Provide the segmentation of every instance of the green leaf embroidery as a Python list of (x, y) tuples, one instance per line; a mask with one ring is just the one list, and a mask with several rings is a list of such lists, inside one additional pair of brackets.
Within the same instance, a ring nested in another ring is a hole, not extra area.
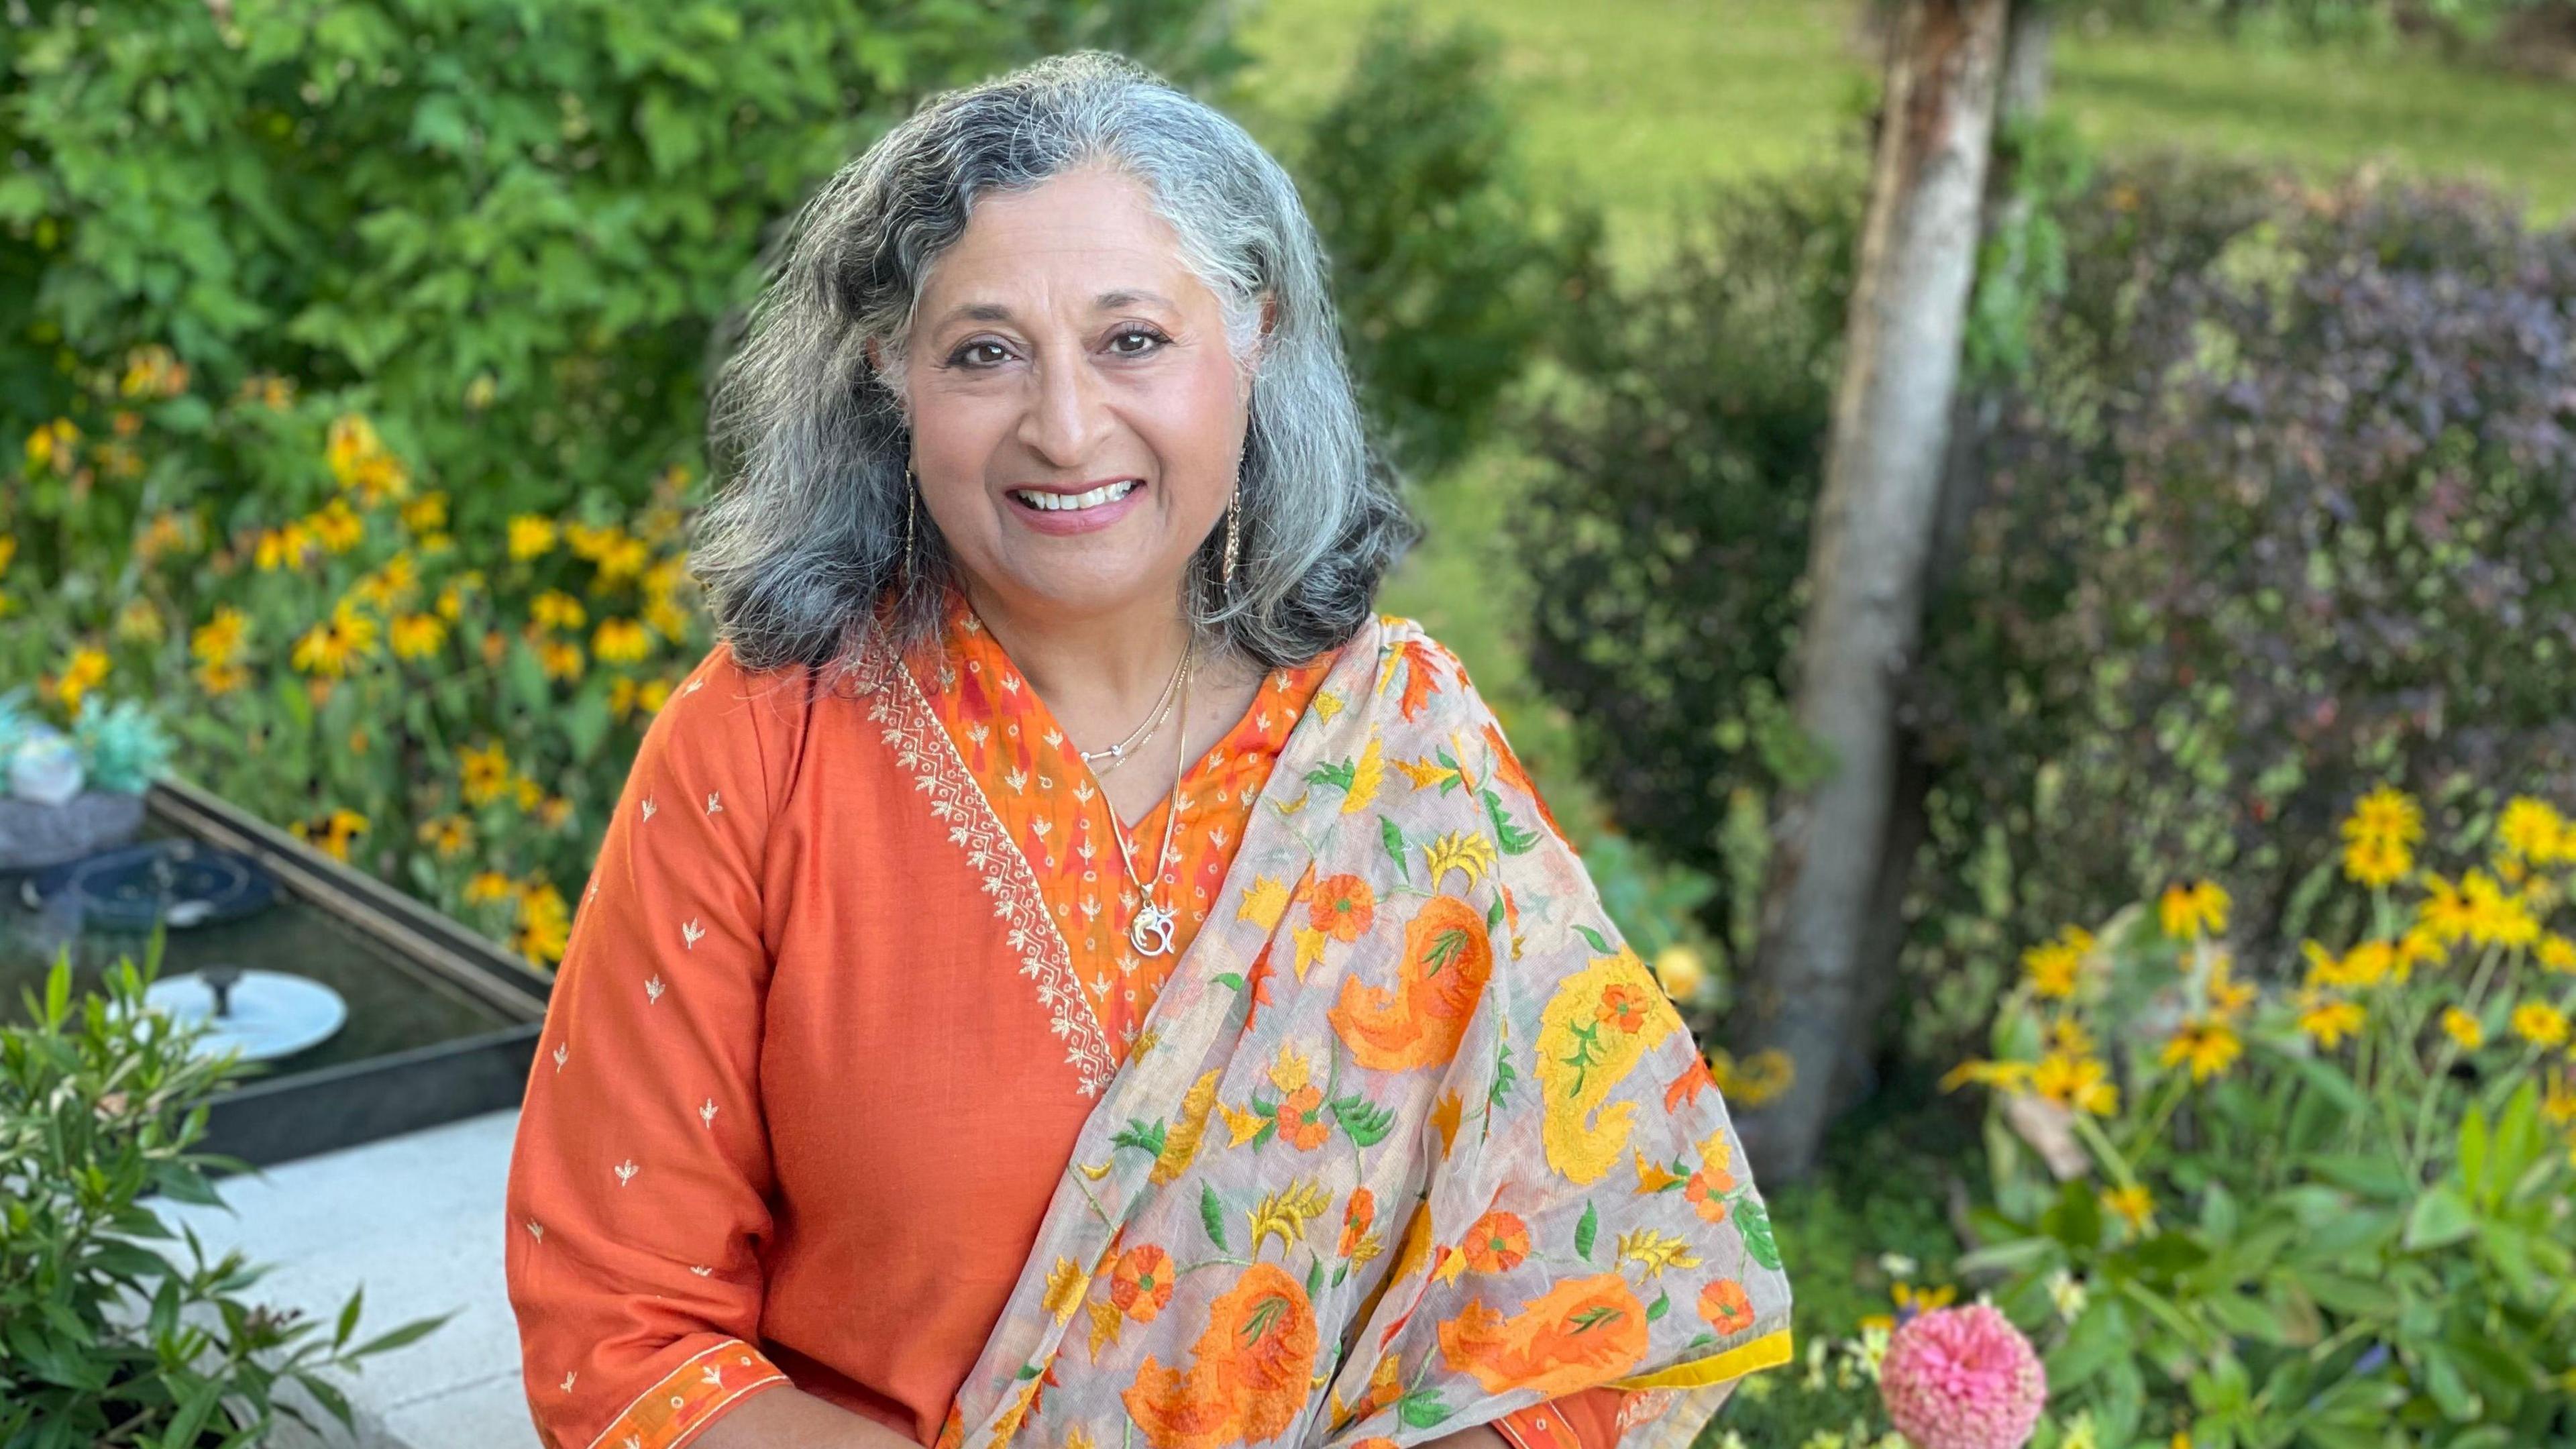
[(1489, 1104), (1498, 1107), (1503, 1105), (1516, 1078), (1516, 1074), (1509, 1057), (1508, 1044), (1498, 1041), (1496, 1051), (1496, 1062), (1494, 1078), (1488, 1094)]
[(1575, 929), (1591, 946), (1596, 953), (1607, 955), (1613, 953), (1605, 938), (1595, 929), (1587, 925), (1577, 924)]
[(1497, 841), (1504, 853), (1515, 855), (1529, 852), (1537, 843), (1537, 836), (1520, 829), (1505, 812), (1498, 794), (1490, 788), (1481, 792), (1481, 797), (1495, 830)]
[(1229, 972), (1220, 974), (1210, 979), (1215, 983), (1221, 984), (1238, 991), (1244, 988), (1245, 983), (1243, 978), (1238, 974)]
[(1416, 1428), (1429, 1428), (1438, 1425), (1451, 1415), (1452, 1410), (1444, 1404), (1435, 1391), (1425, 1389), (1407, 1393), (1399, 1402), (1399, 1417), (1406, 1426)]
[(1505, 907), (1501, 894), (1498, 892), (1489, 908), (1486, 919), (1487, 928), (1489, 932), (1500, 929), (1505, 918)]
[(1409, 868), (1405, 861), (1405, 841), (1401, 829), (1391, 817), (1381, 815), (1381, 840), (1387, 853), (1392, 857), (1398, 868), (1400, 877), (1410, 884)]
[(1321, 765), (1309, 771), (1305, 778), (1311, 783), (1328, 784), (1348, 793), (1355, 776), (1355, 762), (1348, 759)]
[(1128, 1125), (1117, 1133), (1112, 1140), (1115, 1147), (1134, 1148), (1159, 1157), (1164, 1148), (1166, 1125), (1159, 1120), (1151, 1124), (1144, 1123), (1141, 1119), (1131, 1119)]
[(1597, 1235), (1598, 1219), (1596, 1206), (1587, 1198), (1585, 1210), (1578, 1223), (1575, 1233), (1575, 1248), (1578, 1256), (1588, 1261), (1591, 1259)]
[(1037, 1377), (1041, 1371), (1035, 1363), (1026, 1363), (1019, 1370), (1015, 1376), (1016, 1380), (1023, 1381)]
[(1218, 1252), (1230, 1252), (1223, 1227), (1222, 1206), (1211, 1184), (1203, 1182), (1199, 1211), (1203, 1227)]
[(1311, 1264), (1305, 1283), (1305, 1292), (1310, 1302), (1316, 1297), (1322, 1287), (1322, 1260), (1319, 1255)]
[(1334, 1100), (1330, 1105), (1333, 1115), (1355, 1144), (1362, 1147), (1374, 1146), (1388, 1134), (1393, 1120), (1391, 1111), (1378, 1107), (1357, 1093)]
[(1743, 1240), (1748, 1255), (1760, 1266), (1773, 1271), (1780, 1271), (1782, 1264), (1766, 1208), (1761, 1199), (1745, 1189), (1730, 1197), (1730, 1214)]
[(1648, 1323), (1656, 1322), (1669, 1311), (1670, 1305), (1669, 1292), (1660, 1293), (1653, 1304), (1649, 1306), (1646, 1316)]

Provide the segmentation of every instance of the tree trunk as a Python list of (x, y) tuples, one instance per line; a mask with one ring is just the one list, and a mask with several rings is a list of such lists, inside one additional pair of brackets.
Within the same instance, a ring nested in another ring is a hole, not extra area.
[(1784, 802), (1739, 1044), (1785, 1050), (1795, 1071), (1785, 1091), (1743, 1122), (1748, 1147), (1766, 1180), (1794, 1179), (1811, 1167), (1825, 1127), (1835, 1066), (1860, 1028), (1857, 968), (1886, 839), (1896, 763), (1896, 692), (1920, 632), (1922, 600), (1978, 244), (2009, 0), (1904, 0), (1890, 46), (1883, 117), (1808, 577), (1811, 599), (1799, 646), (1797, 710), (1801, 726), (1826, 748), (1834, 767), (1821, 784)]
[[(1881, 1019), (1893, 995), (1910, 926), (1904, 915), (1920, 850), (1930, 834), (1927, 797), (1935, 776), (1920, 750), (1914, 718), (1900, 697), (1897, 725), (1897, 766), (1890, 820), (1856, 974), (1855, 1031), (1836, 1070), (1827, 1111), (1833, 1117), (1875, 1092)], [(1955, 572), (1970, 523), (1985, 498), (1985, 476), (1979, 445), (1998, 421), (1998, 398), (1972, 378), (1957, 389), (1925, 588), (1926, 605), (1937, 599)], [(2044, 114), (2053, 43), (2055, 9), (2043, 0), (2013, 0), (1997, 109), (1998, 134)], [(1981, 240), (2019, 235), (2031, 202), (2015, 190), (2014, 161), (2008, 146), (1994, 154), (1985, 188)]]

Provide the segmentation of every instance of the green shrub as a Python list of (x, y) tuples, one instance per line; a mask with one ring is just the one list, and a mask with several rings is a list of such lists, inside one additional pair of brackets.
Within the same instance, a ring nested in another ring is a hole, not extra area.
[[(2329, 823), (2370, 784), (2386, 778), (2425, 797), (2443, 834), (2474, 832), (2501, 803), (2481, 782), (2506, 778), (2553, 797), (2576, 790), (2576, 728), (2565, 711), (2576, 662), (2576, 232), (2531, 232), (2504, 202), (2468, 188), (2353, 185), (2313, 192), (2230, 169), (2163, 167), (2114, 176), (2070, 215), (2070, 289), (2038, 345), (2042, 362), (1986, 440), (1987, 494), (1952, 591), (1932, 623), (1917, 708), (1940, 781), (1930, 886), (1948, 915), (1986, 914), (2031, 940), (2097, 902), (2148, 895), (2176, 876), (2226, 875), (2262, 967), (2277, 959), (2279, 943), (2357, 924), (2323, 892), (2338, 863)], [(1973, 898), (1965, 863), (1983, 854), (2009, 906)], [(1984, 945), (1921, 954), (1929, 968), (1998, 964)]]
[(2062, 1430), (2084, 1420), (2106, 1445), (2182, 1432), (2200, 1446), (2512, 1446), (2562, 1442), (2576, 1431), (2576, 1076), (2568, 1013), (2576, 1007), (2576, 943), (2556, 927), (2576, 874), (2576, 832), (2552, 805), (2517, 797), (2475, 859), (2417, 858), (2427, 833), (2419, 804), (2384, 787), (2362, 798), (2338, 831), (2357, 927), (2303, 947), (2304, 976), (2266, 990), (2243, 976), (2226, 946), (2231, 901), (2214, 883), (2170, 887), (2153, 910), (2136, 906), (2036, 947), (1992, 1029), (1992, 1055), (1953, 1074), (1992, 1088), (1987, 1138), (1994, 1208), (1976, 1216), (1980, 1245), (1961, 1270), (1997, 1274), (1998, 1301), (2046, 1345), (2053, 1417)]
[(1839, 168), (1790, 181), (1756, 183), (1714, 195), (1669, 269), (1644, 283), (1588, 293), (1568, 327), (1563, 360), (1580, 387), (1549, 402), (1534, 421), (1534, 443), (1547, 468), (1513, 518), (1514, 538), (1531, 580), (1530, 661), (1533, 678), (1575, 720), (1584, 767), (1616, 821), (1652, 849), (1719, 882), (1705, 917), (1712, 933), (1738, 951), (1750, 944), (1750, 900), (1760, 873), (1744, 869), (1742, 817), (1780, 780), (1812, 767), (1777, 688), (1800, 606), (1809, 510), (1818, 485), (1862, 196), (1856, 173)]
[[(1981, 453), (1985, 502), (1933, 617), (1905, 711), (1929, 766), (1931, 837), (1916, 871), (1907, 1006), (1921, 1056), (1982, 1021), (2010, 973), (2008, 941), (2035, 938), (2095, 901), (2150, 894), (2174, 874), (2228, 873), (2260, 942), (2305, 930), (2334, 853), (2318, 822), (2382, 774), (2422, 791), (2453, 831), (2495, 808), (2475, 781), (2509, 777), (2553, 793), (2576, 779), (2576, 729), (2562, 708), (2576, 674), (2576, 344), (2576, 235), (2528, 230), (2504, 204), (2470, 188), (2350, 184), (2318, 190), (2242, 166), (2148, 160), (2110, 168), (2063, 208), (2067, 283), (2034, 309), (2027, 371), (1995, 393)], [(1532, 672), (1581, 725), (1587, 765), (1619, 823), (1652, 847), (1719, 879), (1711, 931), (1738, 934), (1759, 877), (1727, 868), (1725, 802), (1815, 769), (1781, 701), (1825, 436), (1860, 187), (1848, 176), (1722, 195), (1708, 233), (1651, 285), (1603, 302), (1581, 397), (1544, 418), (1537, 436), (1550, 466), (1518, 535), (1536, 583)]]
[(0, 1025), (0, 1179), (10, 1190), (0, 1205), (0, 1443), (16, 1449), (68, 1449), (95, 1444), (160, 1445), (172, 1449), (257, 1443), (285, 1417), (311, 1426), (301, 1406), (278, 1397), (292, 1383), (348, 1425), (346, 1402), (324, 1374), (419, 1339), (445, 1320), (419, 1320), (353, 1345), (363, 1295), (355, 1291), (331, 1325), (243, 1300), (263, 1271), (235, 1250), (210, 1263), (191, 1228), (185, 1232), (191, 1260), (182, 1266), (152, 1244), (174, 1237), (146, 1196), (212, 1205), (207, 1169), (239, 1163), (190, 1150), (205, 1135), (205, 1097), (242, 1072), (235, 1055), (200, 1056), (190, 1046), (205, 1030), (144, 1009), (144, 992), (159, 970), (161, 936), (156, 932), (139, 971), (129, 958), (107, 972), (104, 992), (73, 999), (68, 955), (57, 959), (42, 999), (26, 993), (26, 1023)]
[(1391, 4), (1372, 15), (1343, 88), (1306, 126), (1291, 161), (1329, 255), (1349, 353), (1373, 417), (1401, 463), (1426, 473), (1452, 465), (1480, 440), (1504, 392), (1558, 329), (1570, 303), (1600, 282), (1601, 219), (1592, 209), (1541, 207), (1518, 158), (1519, 122), (1495, 76), (1500, 44), (1491, 31), (1471, 23), (1427, 35), (1411, 7)]

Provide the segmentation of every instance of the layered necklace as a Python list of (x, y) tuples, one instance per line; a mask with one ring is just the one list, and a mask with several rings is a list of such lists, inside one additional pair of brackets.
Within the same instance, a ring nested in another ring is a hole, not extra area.
[[(1168, 805), (1166, 826), (1150, 877), (1139, 877), (1126, 841), (1126, 829), (1111, 809), (1112, 832), (1128, 875), (1143, 900), (1129, 928), (1130, 942), (1140, 954), (1151, 957), (1169, 954), (1173, 949), (1177, 909), (1167, 903), (1158, 903), (1154, 895), (1161, 887), (1180, 809), (1179, 793), (1187, 760), (1187, 711), (1192, 658), (1196, 641), (1186, 647), (1164, 694), (1168, 702), (1177, 688), (1180, 737), (1176, 745), (1173, 790)], [(1112, 769), (1159, 725), (1163, 708), (1158, 704), (1156, 713), (1128, 739), (1101, 752), (1080, 752), (1087, 763), (1097, 753), (1110, 757)]]

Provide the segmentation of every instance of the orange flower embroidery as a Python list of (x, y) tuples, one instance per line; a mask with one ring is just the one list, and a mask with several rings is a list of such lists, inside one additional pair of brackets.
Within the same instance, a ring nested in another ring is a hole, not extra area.
[(1355, 977), (1346, 979), (1328, 1018), (1361, 1065), (1380, 1071), (1406, 1071), (1450, 1062), (1493, 969), (1492, 947), (1481, 914), (1460, 898), (1439, 895), (1427, 901), (1405, 928), (1405, 947), (1397, 985), (1391, 989), (1368, 986)]
[(1632, 1034), (1642, 1029), (1647, 1019), (1647, 1002), (1643, 992), (1633, 985), (1625, 982), (1614, 982), (1604, 988), (1601, 1001), (1595, 1012), (1596, 1020)]
[(1699, 1313), (1721, 1335), (1733, 1334), (1751, 1326), (1756, 1318), (1748, 1294), (1740, 1281), (1730, 1278), (1713, 1280), (1703, 1289), (1698, 1302)]
[(1305, 1404), (1319, 1341), (1315, 1317), (1298, 1280), (1273, 1263), (1253, 1264), (1211, 1307), (1208, 1326), (1191, 1348), (1192, 1362), (1185, 1368), (1164, 1366), (1149, 1355), (1120, 1399), (1152, 1449), (1212, 1449), (1236, 1441), (1254, 1442), (1276, 1438), (1292, 1424)]
[(1729, 1208), (1725, 1195), (1737, 1185), (1730, 1171), (1709, 1163), (1690, 1176), (1684, 1187), (1684, 1195), (1705, 1220), (1719, 1224), (1726, 1220)]
[(1508, 1212), (1489, 1211), (1470, 1225), (1460, 1244), (1468, 1269), (1480, 1273), (1502, 1273), (1516, 1267), (1529, 1256), (1530, 1244), (1528, 1230), (1522, 1218)]
[(1354, 1190), (1346, 1209), (1345, 1224), (1338, 1244), (1337, 1255), (1346, 1258), (1351, 1257), (1374, 1224), (1374, 1199), (1372, 1191), (1364, 1186)]
[(1323, 1145), (1327, 1138), (1329, 1129), (1321, 1119), (1322, 1094), (1319, 1088), (1310, 1083), (1289, 1094), (1278, 1106), (1275, 1116), (1281, 1138), (1300, 1150), (1312, 1150)]
[(1148, 1244), (1131, 1249), (1119, 1259), (1113, 1271), (1110, 1292), (1111, 1301), (1130, 1318), (1139, 1323), (1152, 1322), (1168, 1303), (1173, 1292), (1174, 1268), (1168, 1254), (1160, 1247)]
[(1621, 1377), (1643, 1359), (1648, 1344), (1647, 1312), (1616, 1272), (1562, 1281), (1509, 1318), (1475, 1298), (1456, 1317), (1437, 1326), (1441, 1353), (1450, 1366), (1473, 1376), (1487, 1391), (1499, 1393), (1527, 1387), (1552, 1398)]
[(1359, 875), (1341, 874), (1316, 881), (1311, 890), (1310, 913), (1313, 927), (1328, 936), (1347, 943), (1369, 930), (1373, 923), (1376, 904), (1372, 888)]

